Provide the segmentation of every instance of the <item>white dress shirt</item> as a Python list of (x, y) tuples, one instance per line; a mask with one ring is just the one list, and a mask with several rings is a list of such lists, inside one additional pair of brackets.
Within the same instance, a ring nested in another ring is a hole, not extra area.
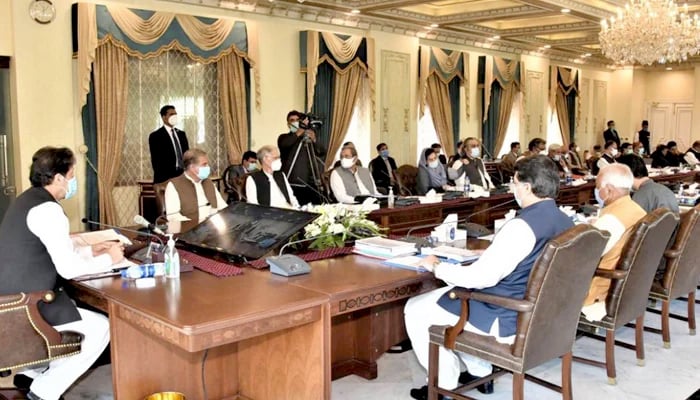
[[(298, 209), (300, 206), (290, 186), (286, 176), (284, 180), (291, 203), (287, 202), (287, 200), (279, 187), (272, 174), (262, 171), (267, 176), (270, 186), (270, 206), (278, 208), (291, 208)], [(259, 205), (257, 194), (257, 186), (251, 175), (246, 180), (246, 195), (247, 203)]]
[[(353, 196), (349, 195), (346, 190), (343, 180), (336, 170), (333, 170), (330, 177), (330, 183), (331, 189), (336, 199), (339, 203), (352, 204), (356, 203)], [(377, 193), (376, 187), (372, 179), (372, 187), (368, 188), (364, 185), (356, 170), (353, 175), (360, 191), (360, 195), (376, 195)]]
[[(201, 181), (195, 182), (186, 172), (184, 175), (188, 180), (194, 184), (199, 210), (199, 222), (203, 221), (209, 216), (228, 206), (215, 186), (216, 206), (210, 205), (207, 199), (202, 186)], [(181, 214), (181, 204), (179, 195), (175, 187), (172, 182), (168, 182), (165, 191), (164, 198), (167, 217), (169, 221), (189, 221), (190, 219)]]
[(688, 151), (684, 156), (684, 161), (688, 164), (693, 166), (699, 164), (700, 162), (697, 158), (692, 152)]
[(26, 220), (28, 229), (39, 238), (46, 248), (59, 275), (65, 279), (72, 279), (78, 276), (103, 272), (110, 270), (112, 265), (112, 260), (109, 254), (102, 254), (93, 258), (91, 246), (75, 247), (69, 234), (70, 230), (69, 221), (60, 204), (53, 202), (45, 202), (29, 210)]
[[(176, 145), (175, 141), (177, 141), (180, 147), (181, 150), (182, 148), (182, 144), (180, 143), (178, 138), (172, 127), (169, 127), (165, 125), (162, 126), (165, 128), (168, 133), (172, 143), (175, 154), (176, 154), (177, 156), (178, 150), (178, 146)], [(180, 166), (177, 165), (177, 157), (176, 155), (176, 168)]]

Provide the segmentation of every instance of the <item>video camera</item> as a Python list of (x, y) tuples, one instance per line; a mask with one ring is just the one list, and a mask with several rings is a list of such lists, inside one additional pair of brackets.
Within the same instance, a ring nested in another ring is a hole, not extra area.
[[(321, 127), (323, 125), (323, 121), (319, 117), (312, 114), (301, 114), (299, 117), (299, 124), (300, 128), (304, 129), (318, 131)], [(308, 123), (303, 122), (308, 119)]]

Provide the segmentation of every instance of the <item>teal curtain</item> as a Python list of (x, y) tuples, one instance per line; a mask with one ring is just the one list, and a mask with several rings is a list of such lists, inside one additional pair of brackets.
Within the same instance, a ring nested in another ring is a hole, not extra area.
[[(336, 73), (332, 66), (327, 63), (323, 63), (318, 66), (316, 81), (314, 98), (311, 112), (323, 122), (319, 132), (317, 132), (317, 138), (324, 148), (328, 149), (330, 142), (330, 136), (332, 125), (332, 118), (334, 106), (333, 102), (334, 94), (334, 80)], [(333, 155), (326, 155), (328, 156), (333, 157)]]
[[(451, 103), (452, 122), (453, 134), (453, 143), (455, 144), (460, 141), (460, 95), (461, 79), (453, 79), (449, 82), (448, 87), (449, 95)], [(451, 149), (444, 149), (447, 151), (451, 151)]]
[[(498, 124), (498, 116), (500, 111), (501, 103), (502, 88), (498, 82), (494, 81), (491, 86), (491, 101), (487, 113), (487, 118), (482, 124), (482, 131), (483, 145), (488, 152), (493, 156), (498, 149), (495, 149)], [(484, 90), (481, 91), (482, 99), (482, 105), (484, 102)]]
[(572, 90), (569, 94), (565, 96), (566, 101), (569, 123), (569, 143), (575, 143), (576, 117), (577, 92)]
[[(96, 108), (93, 79), (91, 73), (90, 90), (87, 96), (87, 101), (82, 110), (82, 123), (84, 144), (88, 147), (88, 151), (85, 157), (91, 161), (95, 168), (98, 168), (97, 153), (97, 139)], [(85, 217), (90, 220), (100, 222), (99, 208), (98, 177), (86, 160), (85, 164), (86, 178), (86, 183), (85, 198), (86, 202)], [(90, 224), (86, 224), (85, 228), (88, 230), (95, 230), (100, 227)]]

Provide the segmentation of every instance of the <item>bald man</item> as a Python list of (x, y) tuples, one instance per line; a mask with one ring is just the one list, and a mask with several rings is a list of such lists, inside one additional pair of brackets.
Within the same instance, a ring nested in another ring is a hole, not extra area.
[[(602, 168), (596, 178), (595, 196), (602, 209), (599, 217), (593, 225), (599, 229), (607, 231), (611, 234), (604, 251), (598, 268), (610, 270), (615, 268), (620, 257), (622, 250), (634, 227), (646, 214), (645, 210), (632, 200), (630, 195), (634, 182), (634, 177), (629, 167), (620, 163), (615, 163)], [(583, 312), (589, 320), (598, 320), (605, 316), (605, 303), (611, 280), (599, 277), (594, 277), (588, 295), (584, 303)]]

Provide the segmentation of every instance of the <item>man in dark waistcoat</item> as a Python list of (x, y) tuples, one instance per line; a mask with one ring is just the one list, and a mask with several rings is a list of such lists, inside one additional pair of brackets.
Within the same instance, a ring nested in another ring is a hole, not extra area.
[(119, 244), (104, 243), (90, 247), (75, 247), (69, 234), (70, 230), (69, 220), (58, 201), (76, 195), (75, 158), (72, 151), (67, 148), (44, 147), (33, 155), (30, 173), (31, 187), (20, 195), (10, 206), (0, 226), (0, 295), (5, 295), (38, 291), (53, 290), (57, 296), (52, 303), (40, 303), (39, 308), (42, 317), (59, 331), (70, 330), (84, 334), (81, 353), (73, 356), (51, 361), (49, 368), (40, 370), (26, 370), (21, 373), (33, 379), (28, 398), (33, 399), (57, 400), (97, 359), (109, 342), (109, 322), (103, 315), (76, 307), (63, 289), (63, 282), (81, 275), (106, 271), (123, 259), (123, 250)]

